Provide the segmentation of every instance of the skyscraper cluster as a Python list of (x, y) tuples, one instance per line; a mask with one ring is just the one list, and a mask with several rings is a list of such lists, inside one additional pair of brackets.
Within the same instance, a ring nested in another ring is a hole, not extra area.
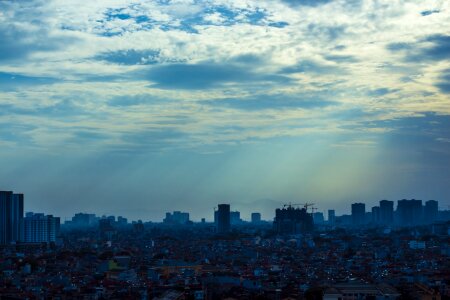
[(60, 219), (51, 215), (28, 213), (25, 218), (23, 217), (24, 213), (24, 194), (16, 194), (11, 191), (0, 191), (0, 244), (4, 245), (13, 244), (20, 242), (29, 243), (55, 242), (60, 229)]
[[(411, 200), (402, 199), (397, 201), (397, 209), (394, 211), (394, 201), (382, 200), (379, 202), (379, 206), (374, 206), (369, 213), (366, 211), (364, 203), (354, 203), (351, 207), (351, 215), (352, 225), (357, 226), (368, 224), (382, 225), (413, 226), (435, 223), (438, 219), (438, 201), (432, 200), (427, 200), (423, 206), (422, 200), (411, 199)], [(370, 219), (366, 216), (370, 214)]]

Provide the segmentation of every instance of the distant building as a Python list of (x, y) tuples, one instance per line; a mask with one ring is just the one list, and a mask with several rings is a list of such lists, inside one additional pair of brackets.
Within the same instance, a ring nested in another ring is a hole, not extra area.
[(438, 201), (433, 200), (429, 200), (425, 202), (424, 213), (424, 223), (429, 224), (433, 223), (438, 220)]
[(30, 243), (44, 243), (55, 242), (60, 230), (60, 218), (49, 215), (45, 215), (41, 213), (33, 213), (31, 212), (26, 214), (26, 216), (23, 220), (23, 225), (24, 231), (23, 242)]
[(220, 233), (225, 233), (230, 231), (230, 205), (228, 204), (220, 204), (218, 205), (217, 218), (217, 232)]
[(336, 219), (335, 210), (328, 210), (328, 225), (333, 226), (335, 226), (336, 222)]
[(422, 220), (422, 213), (423, 209), (422, 204), (422, 200), (414, 200), (416, 199), (408, 200), (404, 199), (402, 200), (398, 200), (397, 210), (398, 222), (399, 226), (415, 226), (420, 224)]
[(112, 218), (108, 218), (104, 217), (100, 219), (98, 223), (99, 230), (102, 232), (105, 232), (114, 230), (115, 222)]
[(324, 216), (322, 212), (317, 212), (313, 213), (313, 218), (314, 224), (323, 224), (324, 222)]
[(373, 206), (371, 212), (371, 223), (374, 224), (380, 224), (381, 222), (381, 210), (379, 206)]
[(166, 215), (165, 220), (164, 218), (163, 223), (167, 224), (178, 225), (183, 225), (188, 223), (189, 221), (189, 213), (185, 212), (178, 211), (174, 211), (172, 214), (168, 212)]
[(129, 223), (128, 222), (127, 218), (120, 216), (118, 216), (117, 221), (117, 225), (120, 226), (125, 226)]
[(286, 208), (280, 209), (276, 209), (276, 214), (273, 225), (278, 234), (296, 234), (303, 233), (312, 232), (314, 228), (314, 224), (312, 215), (308, 213), (305, 208), (295, 208), (290, 205)]
[(241, 223), (242, 223), (242, 219), (240, 217), (240, 212), (238, 211), (231, 211), (230, 214), (230, 224), (233, 225), (237, 225)]
[(254, 223), (260, 223), (261, 221), (261, 214), (256, 212), (255, 212), (251, 214), (251, 222)]
[(392, 225), (394, 221), (394, 201), (385, 200), (381, 200), (379, 203), (380, 211), (380, 223), (384, 225)]
[(7, 244), (14, 243), (20, 240), (22, 233), (22, 226), (24, 206), (24, 198), (23, 194), (15, 194), (11, 191), (0, 191), (0, 244)]
[(352, 220), (352, 224), (355, 226), (357, 226), (365, 224), (365, 204), (363, 203), (353, 203), (351, 206)]
[[(72, 226), (76, 228), (84, 228), (94, 226), (97, 224), (98, 220), (95, 214), (80, 213), (76, 213), (72, 218), (72, 219), (68, 225)], [(68, 223), (67, 220), (65, 224)]]

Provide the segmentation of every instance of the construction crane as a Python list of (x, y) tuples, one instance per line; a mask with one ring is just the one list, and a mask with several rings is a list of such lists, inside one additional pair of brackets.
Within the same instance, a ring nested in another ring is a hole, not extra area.
[(290, 204), (285, 204), (284, 203), (283, 208), (287, 207), (298, 206), (303, 206), (303, 207), (307, 212), (308, 208), (308, 207), (315, 205), (314, 203), (299, 203), (295, 204), (289, 203)]

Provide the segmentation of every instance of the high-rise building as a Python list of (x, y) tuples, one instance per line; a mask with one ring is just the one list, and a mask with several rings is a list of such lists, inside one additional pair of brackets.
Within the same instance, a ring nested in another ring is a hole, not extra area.
[(380, 223), (384, 225), (392, 225), (394, 221), (394, 201), (385, 200), (381, 200), (379, 203), (380, 211)]
[(65, 224), (71, 226), (75, 228), (82, 228), (91, 227), (97, 224), (98, 220), (95, 214), (80, 213), (76, 213), (72, 218), (71, 221), (66, 221)]
[(354, 203), (351, 205), (352, 219), (352, 224), (356, 226), (362, 225), (365, 224), (365, 204), (363, 203)]
[(295, 208), (290, 205), (286, 208), (280, 209), (276, 209), (276, 214), (273, 225), (278, 234), (295, 234), (311, 232), (314, 230), (314, 224), (312, 215), (308, 213), (305, 208)]
[(118, 216), (117, 219), (117, 225), (120, 226), (125, 226), (129, 223), (128, 222), (127, 218), (120, 216)]
[(373, 206), (371, 210), (371, 222), (374, 224), (379, 224), (381, 219), (380, 214), (380, 210), (381, 210), (379, 206)]
[(428, 224), (433, 223), (438, 220), (438, 201), (433, 200), (429, 200), (425, 202), (424, 213), (424, 223)]
[(230, 224), (233, 225), (237, 225), (242, 223), (242, 221), (240, 217), (240, 212), (238, 211), (231, 211), (230, 214)]
[(260, 223), (261, 221), (261, 214), (256, 212), (255, 212), (251, 214), (251, 222), (254, 223)]
[(404, 199), (402, 200), (398, 200), (397, 210), (398, 220), (398, 224), (401, 226), (415, 226), (420, 224), (422, 220), (423, 211), (422, 200), (414, 200), (416, 199), (408, 200)]
[(172, 214), (168, 212), (166, 215), (165, 219), (162, 221), (166, 224), (181, 225), (187, 224), (189, 221), (189, 213), (185, 212), (178, 211), (174, 211)]
[(335, 221), (336, 217), (335, 214), (335, 210), (328, 210), (328, 225), (333, 226), (335, 226)]
[(217, 218), (217, 232), (220, 233), (226, 233), (230, 231), (230, 205), (228, 204), (220, 204), (218, 205)]
[(323, 224), (324, 222), (324, 216), (322, 212), (317, 212), (313, 213), (313, 218), (314, 224)]
[(15, 194), (11, 191), (0, 191), (0, 244), (7, 244), (14, 243), (20, 240), (22, 235), (22, 225), (24, 205), (24, 198), (23, 194)]
[(49, 215), (45, 215), (42, 213), (33, 213), (31, 212), (26, 214), (26, 216), (23, 220), (24, 236), (23, 241), (27, 243), (44, 243), (55, 242), (59, 234), (60, 224), (60, 218)]

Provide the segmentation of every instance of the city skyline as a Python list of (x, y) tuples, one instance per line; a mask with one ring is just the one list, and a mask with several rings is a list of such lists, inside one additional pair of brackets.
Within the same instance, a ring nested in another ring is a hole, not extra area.
[[(307, 213), (314, 217), (320, 214), (322, 219), (318, 224), (324, 221), (330, 222), (330, 211), (332, 211), (333, 224), (335, 218), (348, 216), (352, 218), (352, 224), (357, 225), (367, 224), (371, 222), (376, 225), (393, 225), (403, 218), (400, 224), (414, 220), (420, 224), (426, 219), (433, 221), (438, 221), (437, 212), (446, 212), (450, 211), (450, 206), (448, 210), (440, 205), (438, 200), (405, 199), (393, 200), (382, 199), (373, 205), (365, 205), (368, 203), (351, 203), (349, 207), (349, 211), (336, 214), (336, 210), (330, 207), (322, 209), (318, 209), (316, 203), (285, 203), (273, 209), (272, 213), (262, 217), (261, 211), (255, 208), (249, 212), (244, 212), (241, 216), (241, 211), (229, 203), (225, 204), (217, 204), (213, 208), (212, 216), (208, 214), (198, 217), (194, 211), (194, 218), (191, 218), (193, 210), (181, 210), (174, 207), (172, 211), (165, 211), (161, 218), (153, 219), (144, 218), (140, 219), (130, 219), (122, 214), (110, 214), (102, 212), (91, 211), (89, 212), (80, 210), (72, 212), (71, 215), (61, 217), (65, 222), (69, 221), (78, 215), (90, 216), (96, 218), (109, 218), (113, 217), (127, 221), (128, 220), (134, 222), (139, 221), (161, 223), (185, 224), (187, 221), (202, 222), (210, 222), (217, 223), (220, 209), (226, 207), (231, 219), (231, 224), (238, 222), (253, 222), (255, 213), (261, 221), (270, 222), (276, 220), (276, 212), (287, 207), (298, 208), (304, 208)], [(16, 197), (14, 201), (21, 201), (21, 205), (15, 204), (15, 207), (19, 207), (22, 215), (30, 213), (41, 215), (44, 211), (35, 211), (27, 208), (24, 204), (24, 194), (10, 191), (2, 191), (0, 188), (0, 195), (10, 195)], [(402, 218), (400, 211), (407, 209), (412, 202), (416, 209), (421, 210), (413, 215), (407, 215)], [(400, 214), (393, 218), (396, 213)], [(397, 221), (393, 222), (396, 217)], [(443, 216), (443, 220), (447, 218)]]
[(81, 4), (72, 0), (0, 1), (0, 188), (25, 193), (30, 211), (42, 211), (65, 218), (78, 211), (123, 215), (131, 219), (160, 219), (173, 208), (193, 211), (196, 219), (211, 215), (216, 203), (227, 203), (249, 216), (255, 206), (265, 219), (284, 203), (313, 202), (323, 211), (332, 207), (339, 215), (349, 209), (351, 203), (364, 202), (370, 206), (383, 199), (395, 200), (406, 199), (438, 200), (446, 210), (450, 204), (450, 4), (447, 0), (410, 1), (336, 0), (204, 1), (190, 0), (158, 1), (108, 0)]

